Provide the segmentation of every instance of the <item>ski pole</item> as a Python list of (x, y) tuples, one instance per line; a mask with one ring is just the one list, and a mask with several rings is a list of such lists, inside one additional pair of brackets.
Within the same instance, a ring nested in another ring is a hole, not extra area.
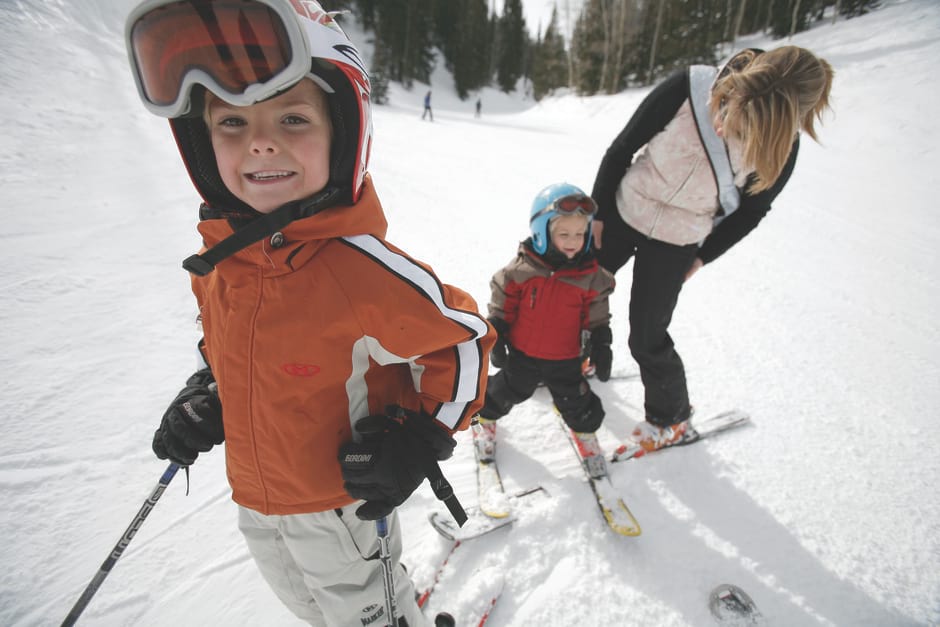
[(391, 556), (388, 522), (387, 516), (376, 520), (376, 527), (379, 544), (379, 555), (382, 566), (385, 597), (385, 609), (390, 627), (407, 627), (407, 621), (403, 618), (398, 620), (395, 599), (395, 590), (394, 577)]
[(71, 627), (75, 623), (98, 589), (139, 529), (180, 467), (175, 463), (170, 463), (159, 480), (158, 484), (140, 509), (118, 542), (112, 550), (62, 623), (62, 627)]

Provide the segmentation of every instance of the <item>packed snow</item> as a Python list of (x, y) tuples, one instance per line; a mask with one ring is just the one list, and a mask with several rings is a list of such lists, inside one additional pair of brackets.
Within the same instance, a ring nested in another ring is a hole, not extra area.
[[(497, 457), (509, 492), (540, 486), (545, 489), (514, 501), (515, 524), (460, 546), (451, 557), (430, 600), (430, 612), (450, 610), (462, 625), (475, 625), (495, 592), (502, 590), (487, 625), (709, 625), (708, 591), (725, 582), (747, 590), (770, 625), (940, 625), (940, 436), (936, 424), (940, 402), (940, 231), (935, 186), (940, 167), (937, 62), (940, 57), (940, 5), (933, 0), (885, 0), (881, 9), (858, 19), (827, 21), (791, 39), (828, 59), (836, 69), (833, 110), (821, 130), (822, 146), (804, 140), (795, 175), (757, 231), (686, 284), (672, 327), (699, 417), (736, 407), (750, 412), (754, 424), (698, 444), (611, 466), (613, 481), (644, 528), (640, 538), (617, 537), (605, 525), (543, 389), (501, 421)], [(167, 468), (151, 453), (150, 438), (166, 406), (195, 367), (195, 310), (182, 260), (198, 248), (196, 197), (166, 124), (141, 106), (129, 73), (121, 28), (131, 0), (0, 1), (0, 113), (5, 129), (0, 136), (0, 327), (2, 334), (0, 413), (0, 538), (0, 625), (59, 625)], [(566, 180), (590, 190), (599, 160), (649, 88), (587, 99), (563, 94), (539, 102), (482, 90), (483, 117), (473, 117), (474, 99), (459, 101), (445, 73), (432, 76), (435, 122), (420, 121), (425, 85), (392, 86), (390, 104), (376, 108), (372, 174), (390, 221), (389, 240), (432, 265), (442, 280), (468, 290), (485, 311), (490, 276), (510, 259), (527, 232), (527, 212), (534, 194), (546, 184)], [(297, 625), (259, 576), (237, 529), (220, 446), (193, 465), (189, 482), (179, 473), (86, 609), (81, 625)], [(425, 521), (440, 506), (425, 484), (400, 510), (405, 532), (405, 561), (419, 590), (426, 588), (451, 547)], [(642, 390), (636, 381), (594, 382), (608, 412), (600, 440), (611, 451), (642, 417)], [(455, 457), (443, 466), (465, 506), (477, 501), (469, 433), (462, 432)], [(616, 374), (636, 372), (626, 347), (629, 265), (613, 297)], [(772, 47), (786, 43), (753, 37), (736, 43)]]

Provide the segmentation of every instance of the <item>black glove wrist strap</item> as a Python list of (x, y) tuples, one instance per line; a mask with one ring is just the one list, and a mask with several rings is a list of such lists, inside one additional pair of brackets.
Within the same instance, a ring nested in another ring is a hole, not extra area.
[(451, 485), (444, 476), (437, 461), (431, 457), (427, 457), (424, 465), (427, 478), (436, 497), (444, 503), (457, 523), (461, 528), (468, 518), (464, 508), (460, 503), (455, 494)]

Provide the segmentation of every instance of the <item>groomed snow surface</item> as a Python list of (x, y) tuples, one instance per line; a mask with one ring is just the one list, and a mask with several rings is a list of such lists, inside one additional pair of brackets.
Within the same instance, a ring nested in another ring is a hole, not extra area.
[[(458, 548), (431, 599), (431, 610), (448, 609), (462, 625), (475, 625), (493, 589), (503, 588), (488, 625), (710, 625), (706, 596), (718, 583), (735, 583), (750, 593), (771, 625), (940, 625), (940, 435), (940, 315), (938, 283), (940, 224), (937, 205), (940, 5), (932, 0), (889, 0), (867, 17), (822, 24), (791, 39), (828, 59), (836, 69), (833, 110), (821, 129), (822, 146), (805, 139), (792, 181), (757, 231), (685, 285), (672, 327), (699, 416), (737, 407), (752, 413), (754, 425), (690, 447), (615, 466), (611, 477), (644, 527), (641, 538), (616, 537), (603, 522), (543, 389), (500, 423), (498, 457), (509, 492), (540, 485), (546, 491), (515, 502), (516, 524)], [(0, 421), (0, 538), (0, 625), (59, 625), (147, 497), (166, 466), (150, 450), (150, 437), (168, 403), (194, 368), (195, 305), (180, 261), (197, 249), (196, 198), (165, 121), (146, 113), (132, 84), (121, 33), (130, 0), (0, 1), (0, 205), (4, 214), (0, 231)], [(590, 98), (561, 95), (537, 102), (484, 89), (482, 118), (473, 118), (474, 99), (459, 101), (445, 72), (433, 75), (435, 122), (420, 121), (425, 85), (392, 88), (390, 104), (375, 109), (374, 179), (390, 220), (389, 240), (432, 265), (442, 280), (468, 290), (485, 310), (490, 276), (510, 259), (527, 232), (527, 208), (541, 187), (564, 179), (589, 190), (602, 155), (648, 89)], [(81, 617), (85, 625), (245, 626), (298, 624), (263, 583), (238, 532), (220, 449), (193, 465), (189, 496), (180, 472)], [(421, 590), (450, 547), (425, 521), (440, 506), (425, 484), (400, 510), (405, 530), (405, 562)], [(594, 383), (608, 410), (600, 441), (611, 451), (642, 417), (642, 390), (636, 381)], [(461, 432), (455, 457), (443, 466), (465, 506), (476, 502), (470, 435)], [(626, 344), (629, 265), (613, 297), (616, 373), (635, 372)], [(774, 47), (786, 42), (750, 39), (736, 43)]]

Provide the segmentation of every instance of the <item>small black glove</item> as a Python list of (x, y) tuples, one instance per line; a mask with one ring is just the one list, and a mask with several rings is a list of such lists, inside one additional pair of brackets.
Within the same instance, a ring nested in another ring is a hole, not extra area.
[(452, 455), (456, 442), (447, 431), (426, 414), (412, 412), (390, 405), (385, 415), (371, 415), (361, 419), (355, 425), (356, 431), (362, 435), (362, 442), (349, 442), (341, 446), (338, 457), (346, 491), (354, 498), (367, 501), (355, 512), (361, 520), (377, 520), (391, 513), (393, 509), (404, 502), (423, 481), (437, 460), (444, 460)]
[(200, 452), (207, 452), (215, 445), (224, 442), (224, 435), (221, 404), (216, 389), (215, 382), (209, 367), (197, 372), (188, 379), (186, 387), (182, 390), (168, 408), (162, 419), (160, 427), (155, 431), (152, 447), (154, 452), (159, 459), (168, 459), (183, 466), (189, 466), (194, 462)]
[(508, 359), (508, 348), (506, 340), (506, 336), (509, 330), (509, 325), (505, 320), (495, 317), (489, 317), (488, 322), (497, 330), (497, 338), (490, 355), (493, 366), (501, 369), (505, 367)]
[(591, 345), (590, 359), (595, 368), (595, 374), (601, 382), (605, 382), (610, 379), (612, 366), (612, 351), (610, 347), (612, 340), (612, 335), (610, 327), (605, 325), (592, 330), (590, 339)]

